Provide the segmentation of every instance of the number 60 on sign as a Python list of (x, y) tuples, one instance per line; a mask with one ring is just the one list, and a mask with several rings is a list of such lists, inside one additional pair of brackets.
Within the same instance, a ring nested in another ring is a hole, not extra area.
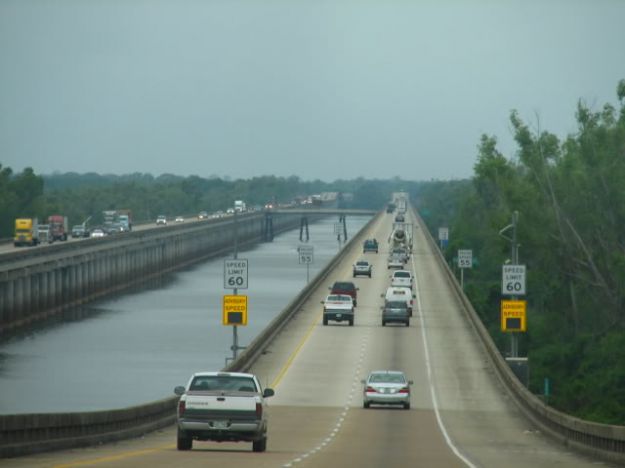
[(502, 295), (526, 295), (526, 269), (525, 265), (502, 265)]

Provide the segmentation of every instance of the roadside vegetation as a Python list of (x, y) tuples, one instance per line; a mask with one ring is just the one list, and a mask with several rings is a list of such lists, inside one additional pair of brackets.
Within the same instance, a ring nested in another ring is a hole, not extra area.
[(580, 102), (576, 111), (577, 132), (562, 141), (535, 122), (531, 125), (521, 120), (516, 112), (512, 112), (510, 120), (518, 150), (512, 159), (498, 152), (496, 138), (485, 135), (481, 137), (472, 183), (442, 182), (422, 187), (411, 194), (434, 236), (441, 225), (450, 227), (450, 241), (444, 253), (451, 266), (460, 248), (471, 248), (478, 263), (465, 276), (465, 291), (504, 354), (509, 346), (508, 337), (499, 331), (501, 265), (511, 256), (510, 242), (499, 235), (500, 230), (511, 223), (513, 210), (519, 211), (518, 234), (520, 263), (527, 265), (528, 332), (521, 337), (520, 355), (529, 355), (531, 391), (542, 395), (545, 377), (550, 380), (551, 392), (548, 403), (563, 411), (585, 419), (614, 424), (625, 424), (625, 79), (616, 87), (620, 108), (607, 104), (596, 112)]

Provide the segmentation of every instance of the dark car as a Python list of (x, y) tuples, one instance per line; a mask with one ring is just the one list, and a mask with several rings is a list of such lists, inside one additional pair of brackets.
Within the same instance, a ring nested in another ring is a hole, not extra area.
[(86, 238), (90, 237), (90, 231), (83, 225), (76, 225), (72, 227), (71, 236), (74, 238)]
[(378, 243), (376, 239), (368, 239), (364, 241), (363, 246), (363, 253), (369, 252), (373, 252), (378, 253)]
[(405, 222), (405, 216), (402, 214), (400, 213), (395, 216), (395, 222), (401, 222), (401, 223)]
[(410, 322), (410, 313), (406, 301), (386, 301), (384, 306), (382, 308), (382, 326), (386, 326), (387, 323), (402, 323), (406, 325), (404, 326), (409, 326)]
[(341, 294), (348, 295), (352, 297), (354, 306), (358, 305), (357, 304), (357, 293), (358, 289), (353, 282), (337, 281), (333, 285), (330, 289), (332, 294)]

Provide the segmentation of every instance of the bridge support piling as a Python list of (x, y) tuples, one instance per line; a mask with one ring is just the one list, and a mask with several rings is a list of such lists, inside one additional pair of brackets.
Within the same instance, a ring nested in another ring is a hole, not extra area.
[[(340, 215), (339, 216), (339, 225), (340, 223), (342, 228), (343, 234), (343, 240), (345, 243), (348, 239), (347, 235), (346, 222), (346, 215), (342, 214)], [(339, 231), (339, 235), (340, 237), (340, 233)]]
[(304, 232), (305, 234), (305, 242), (309, 242), (309, 229), (308, 220), (307, 216), (302, 216), (300, 222), (300, 234), (299, 239), (302, 243), (304, 240)]
[(273, 218), (272, 213), (266, 213), (264, 218), (262, 230), (262, 235), (263, 241), (268, 242), (272, 242), (274, 237)]

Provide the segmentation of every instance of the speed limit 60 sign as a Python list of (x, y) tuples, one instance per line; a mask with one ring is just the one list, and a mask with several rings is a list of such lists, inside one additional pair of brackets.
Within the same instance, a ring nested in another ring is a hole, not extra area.
[(248, 289), (248, 259), (226, 259), (224, 262), (224, 289)]
[(525, 265), (502, 265), (502, 295), (526, 295), (526, 270)]

